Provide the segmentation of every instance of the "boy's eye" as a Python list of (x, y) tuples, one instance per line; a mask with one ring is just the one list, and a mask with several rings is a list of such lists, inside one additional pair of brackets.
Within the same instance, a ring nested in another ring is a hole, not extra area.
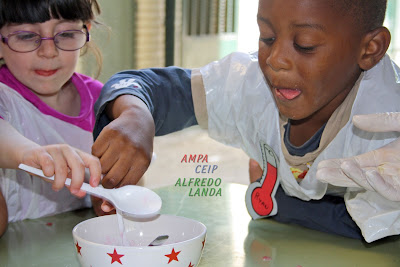
[(302, 46), (298, 44), (294, 43), (295, 48), (301, 52), (306, 53), (310, 53), (314, 52), (314, 51), (316, 48), (316, 46)]
[(260, 36), (259, 40), (268, 45), (272, 45), (275, 40), (275, 39), (274, 37), (268, 38), (261, 38)]

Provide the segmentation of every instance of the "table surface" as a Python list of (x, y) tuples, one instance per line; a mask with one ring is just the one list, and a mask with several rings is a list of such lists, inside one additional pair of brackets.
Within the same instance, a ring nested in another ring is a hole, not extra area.
[[(392, 266), (400, 266), (400, 237), (390, 237), (370, 244), (360, 241), (327, 234), (291, 225), (281, 224), (267, 219), (253, 221), (247, 212), (244, 200), (245, 192), (248, 186), (235, 184), (220, 184), (221, 195), (215, 196), (202, 196), (194, 195), (194, 188), (169, 186), (153, 190), (159, 194), (163, 201), (162, 214), (172, 214), (190, 218), (203, 222), (207, 227), (207, 238), (205, 247), (199, 266), (222, 267), (263, 266), (305, 267), (318, 266), (377, 266), (381, 267)], [(0, 238), (0, 267), (36, 266), (79, 267), (71, 232), (74, 226), (84, 220), (94, 217), (92, 210), (86, 209), (33, 220), (26, 220), (10, 224), (4, 236)]]

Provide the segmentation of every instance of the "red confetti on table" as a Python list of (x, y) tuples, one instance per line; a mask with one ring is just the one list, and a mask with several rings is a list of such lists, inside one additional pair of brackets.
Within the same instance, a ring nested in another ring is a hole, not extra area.
[(48, 226), (52, 226), (54, 224), (50, 222), (49, 222), (45, 224)]
[(263, 261), (268, 261), (272, 260), (272, 258), (267, 256), (264, 256), (263, 259)]
[(181, 251), (175, 252), (174, 248), (173, 247), (171, 254), (164, 255), (169, 258), (168, 264), (172, 261), (174, 260), (179, 261), (177, 257), (178, 255)]
[(120, 259), (121, 258), (125, 255), (120, 254), (119, 255), (114, 247), (114, 251), (111, 255), (111, 253), (106, 253), (112, 258), (111, 260), (111, 264), (115, 262), (117, 262), (121, 264), (122, 266), (122, 263)]

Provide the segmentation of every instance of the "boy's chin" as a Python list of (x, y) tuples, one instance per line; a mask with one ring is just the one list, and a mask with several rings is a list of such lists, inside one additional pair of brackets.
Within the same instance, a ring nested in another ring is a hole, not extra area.
[(304, 119), (304, 118), (301, 113), (301, 112), (292, 109), (288, 111), (286, 108), (282, 108), (278, 107), (279, 113), (282, 116), (288, 119), (293, 120), (299, 120)]

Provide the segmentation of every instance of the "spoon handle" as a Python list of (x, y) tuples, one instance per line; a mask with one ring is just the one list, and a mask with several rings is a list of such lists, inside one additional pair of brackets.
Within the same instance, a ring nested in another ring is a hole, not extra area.
[[(90, 194), (101, 198), (107, 197), (109, 197), (104, 195), (105, 193), (103, 188), (99, 186), (100, 187), (93, 187), (86, 183), (83, 183), (80, 189)], [(20, 164), (19, 167), (21, 169), (28, 172), (46, 179), (50, 181), (54, 181), (54, 176), (50, 176), (50, 177), (44, 175), (43, 171), (39, 169), (23, 164)], [(66, 185), (70, 186), (71, 182), (71, 178), (66, 178), (65, 185)]]

